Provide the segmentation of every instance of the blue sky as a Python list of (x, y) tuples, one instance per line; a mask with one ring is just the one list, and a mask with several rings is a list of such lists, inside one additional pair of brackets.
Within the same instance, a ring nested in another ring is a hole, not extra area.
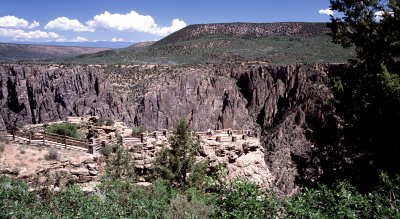
[(159, 0), (57, 0), (1, 0), (0, 15), (0, 42), (71, 42), (120, 41), (135, 42), (161, 39), (165, 36), (190, 24), (232, 22), (279, 22), (290, 21), (323, 22), (329, 21), (328, 11), (321, 15), (320, 10), (329, 8), (329, 0), (274, 0), (247, 0), (243, 1), (213, 0), (190, 1), (178, 0), (173, 1)]

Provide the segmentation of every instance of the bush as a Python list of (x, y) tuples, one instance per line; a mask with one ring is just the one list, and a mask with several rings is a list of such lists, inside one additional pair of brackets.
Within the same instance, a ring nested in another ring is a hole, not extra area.
[(17, 180), (12, 180), (2, 176), (0, 176), (0, 218), (44, 218), (39, 214), (38, 207), (40, 206), (39, 201), (35, 194), (28, 191), (29, 187), (23, 181)]
[(145, 128), (142, 126), (137, 126), (139, 127), (134, 127), (132, 130), (132, 137), (140, 137), (141, 133), (146, 132)]
[(170, 200), (169, 206), (165, 214), (165, 218), (210, 218), (214, 208), (214, 206), (206, 203), (206, 200), (202, 199), (200, 194), (195, 194), (197, 193), (191, 194), (189, 191), (189, 194), (178, 194)]
[(49, 133), (50, 133), (67, 136), (78, 139), (80, 136), (79, 134), (77, 125), (70, 123), (66, 122), (68, 123), (54, 124), (53, 124), (47, 127), (46, 131)]
[(105, 125), (106, 126), (110, 126), (114, 125), (114, 121), (110, 119), (107, 119), (99, 118), (94, 125), (97, 126), (101, 126)]
[(105, 125), (108, 126), (113, 126), (114, 125), (114, 121), (110, 119), (108, 119), (105, 121)]
[(113, 147), (112, 146), (107, 144), (106, 146), (105, 144), (105, 146), (101, 148), (100, 153), (105, 156), (108, 157), (112, 154), (113, 150)]
[(256, 184), (246, 181), (238, 180), (234, 180), (231, 185), (226, 186), (222, 191), (217, 200), (216, 204), (219, 208), (215, 215), (212, 215), (216, 218), (266, 218), (266, 213), (264, 210), (264, 195), (263, 193)]
[(57, 149), (51, 148), (45, 156), (45, 159), (48, 160), (58, 160), (59, 156)]

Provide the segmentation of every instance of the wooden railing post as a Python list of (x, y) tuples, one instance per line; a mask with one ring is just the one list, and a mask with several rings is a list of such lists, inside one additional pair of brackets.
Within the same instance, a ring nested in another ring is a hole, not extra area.
[(93, 154), (94, 154), (94, 151), (95, 141), (93, 138), (91, 144), (90, 141), (89, 142), (86, 138), (85, 143), (86, 141), (86, 145), (88, 148), (88, 153)]
[(236, 142), (237, 141), (237, 137), (236, 136), (232, 136), (232, 142)]
[(32, 137), (32, 133), (30, 131), (29, 134), (29, 140), (28, 144), (31, 144)]
[(145, 133), (141, 133), (141, 143), (143, 143), (145, 138)]
[(45, 145), (46, 137), (46, 132), (43, 132), (43, 145)]

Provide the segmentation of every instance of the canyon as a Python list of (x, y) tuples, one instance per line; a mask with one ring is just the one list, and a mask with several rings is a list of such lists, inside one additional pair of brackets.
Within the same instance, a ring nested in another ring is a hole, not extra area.
[[(119, 65), (115, 66), (95, 65), (28, 64), (24, 65), (6, 64), (0, 66), (0, 103), (1, 109), (0, 126), (2, 130), (29, 123), (44, 123), (65, 119), (70, 116), (82, 116), (87, 115), (124, 122), (131, 127), (143, 127), (147, 130), (173, 129), (181, 117), (188, 120), (193, 130), (203, 131), (209, 129), (250, 129), (260, 134), (265, 150), (265, 161), (274, 177), (272, 183), (285, 193), (289, 193), (294, 190), (299, 168), (295, 158), (306, 158), (314, 147), (313, 133), (323, 132), (327, 128), (336, 130), (340, 129), (340, 120), (335, 114), (335, 109), (332, 104), (333, 95), (329, 87), (332, 79), (346, 67), (341, 64), (297, 64), (280, 66), (248, 64), (209, 66)], [(306, 174), (303, 178), (315, 180)]]

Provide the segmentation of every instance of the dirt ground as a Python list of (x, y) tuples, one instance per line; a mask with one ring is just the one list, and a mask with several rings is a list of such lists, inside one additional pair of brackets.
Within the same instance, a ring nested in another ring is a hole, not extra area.
[(65, 149), (56, 149), (58, 153), (58, 160), (46, 160), (46, 155), (48, 155), (51, 147), (25, 145), (14, 143), (5, 144), (4, 152), (0, 152), (0, 174), (5, 173), (10, 171), (15, 174), (18, 178), (22, 178), (33, 174), (43, 169), (46, 169), (58, 163), (69, 161), (71, 163), (80, 163), (87, 159), (93, 158), (93, 155), (80, 151), (71, 150)]

